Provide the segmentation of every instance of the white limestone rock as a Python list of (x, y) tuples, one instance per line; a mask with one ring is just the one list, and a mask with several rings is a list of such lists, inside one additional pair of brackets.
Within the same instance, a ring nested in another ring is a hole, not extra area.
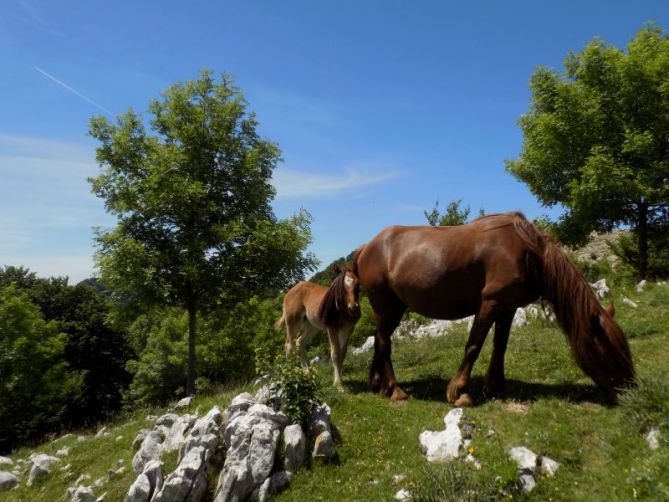
[(550, 477), (554, 477), (560, 465), (557, 461), (545, 456), (540, 456), (540, 467), (541, 471), (545, 476)]
[(311, 437), (316, 437), (321, 433), (326, 431), (330, 432), (331, 428), (331, 409), (326, 403), (322, 403), (314, 408), (312, 412), (309, 429), (310, 429)]
[(360, 347), (355, 348), (352, 350), (352, 354), (357, 355), (371, 351), (374, 347), (374, 343), (375, 337), (370, 335)]
[(176, 410), (186, 408), (191, 404), (192, 400), (192, 396), (187, 396), (189, 397), (185, 397), (180, 400), (174, 405), (174, 409)]
[(290, 418), (285, 413), (278, 411), (274, 411), (274, 409), (264, 404), (253, 404), (247, 411), (248, 414), (257, 416), (261, 418), (275, 423), (277, 427), (284, 427), (290, 423)]
[(518, 466), (520, 470), (528, 470), (533, 471), (539, 465), (537, 455), (526, 447), (520, 446), (511, 448), (509, 454), (511, 459), (515, 461)]
[(593, 289), (597, 298), (601, 300), (607, 297), (610, 293), (610, 289), (607, 284), (606, 279), (601, 279), (593, 283), (589, 284)]
[(638, 304), (632, 300), (626, 297), (623, 297), (622, 302), (623, 303), (633, 308), (637, 308), (638, 306)]
[(206, 465), (208, 457), (208, 453), (206, 449), (202, 447), (193, 447), (186, 455), (179, 464), (176, 470), (166, 478), (160, 491), (153, 497), (152, 502), (169, 502), (190, 500), (195, 501), (200, 501), (207, 489), (208, 479)]
[(185, 441), (189, 431), (194, 424), (197, 418), (195, 415), (186, 414), (177, 418), (173, 423), (162, 444), (162, 450), (167, 452), (177, 450), (182, 446)]
[(19, 479), (17, 475), (13, 473), (4, 471), (0, 471), (0, 491), (7, 491), (12, 489), (19, 485)]
[(135, 472), (139, 473), (143, 471), (147, 463), (153, 460), (158, 460), (159, 458), (164, 438), (162, 432), (155, 430), (149, 433), (144, 439), (140, 448), (133, 458), (132, 465)]
[(312, 454), (312, 459), (326, 462), (335, 458), (336, 456), (336, 451), (333, 439), (330, 431), (323, 431), (316, 437)]
[(303, 465), (306, 445), (306, 437), (300, 425), (298, 424), (293, 424), (286, 427), (283, 432), (284, 442), (284, 450), (283, 454), (285, 467), (288, 471), (295, 472)]
[(411, 494), (408, 490), (404, 488), (400, 490), (395, 494), (394, 499), (400, 501), (406, 501), (411, 499)]
[(77, 487), (73, 487), (71, 498), (71, 502), (96, 502), (97, 498), (94, 493), (91, 487), (83, 486), (79, 486)]
[(31, 464), (28, 482), (28, 486), (31, 486), (35, 480), (46, 477), (50, 472), (51, 465), (61, 460), (57, 457), (50, 456), (46, 454), (32, 454), (29, 459)]
[(2, 456), (0, 456), (0, 465), (10, 465), (10, 466), (14, 464), (13, 460), (10, 458)]
[(653, 450), (657, 450), (659, 447), (659, 443), (660, 431), (658, 427), (652, 427), (648, 432), (646, 436), (646, 440), (650, 449)]
[(444, 431), (423, 431), (419, 437), (421, 448), (426, 455), (428, 461), (433, 462), (444, 461), (454, 459), (459, 457), (463, 441), (462, 434), (459, 425), (463, 412), (463, 408), (454, 408), (445, 416), (444, 420), (446, 427)]

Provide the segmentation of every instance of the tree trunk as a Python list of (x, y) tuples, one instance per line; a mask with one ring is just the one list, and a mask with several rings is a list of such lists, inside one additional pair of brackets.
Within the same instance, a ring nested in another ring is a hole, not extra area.
[(639, 206), (639, 216), (637, 228), (639, 257), (637, 267), (638, 280), (642, 280), (646, 278), (647, 272), (648, 248), (648, 203), (642, 199)]
[(196, 320), (197, 310), (195, 306), (188, 306), (188, 356), (187, 379), (187, 385), (186, 392), (189, 397), (195, 394), (195, 369), (196, 355), (195, 351), (196, 331)]

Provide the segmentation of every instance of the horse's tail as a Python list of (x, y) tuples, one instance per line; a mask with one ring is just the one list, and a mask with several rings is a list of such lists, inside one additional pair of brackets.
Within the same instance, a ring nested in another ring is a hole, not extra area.
[(540, 231), (519, 212), (514, 217), (514, 228), (527, 248), (526, 265), (529, 273), (538, 287), (540, 293), (552, 306), (558, 322), (567, 336), (574, 357), (578, 365), (601, 387), (610, 387), (612, 375), (625, 380), (630, 380), (634, 375), (633, 365), (628, 345), (624, 335), (609, 313), (605, 313), (587, 281), (579, 270), (550, 236)]
[(283, 329), (285, 321), (285, 314), (283, 311), (282, 314), (280, 318), (275, 322), (274, 327), (275, 331), (279, 332)]

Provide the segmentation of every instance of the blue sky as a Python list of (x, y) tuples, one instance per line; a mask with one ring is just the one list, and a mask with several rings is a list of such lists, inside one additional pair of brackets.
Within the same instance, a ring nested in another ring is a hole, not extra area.
[(144, 113), (149, 101), (174, 82), (196, 78), (201, 67), (233, 74), (260, 122), (260, 134), (279, 143), (285, 161), (275, 170), (275, 214), (284, 218), (304, 206), (312, 215), (313, 250), (324, 265), (370, 239), (387, 224), (425, 224), (424, 209), (459, 198), (474, 211), (522, 210), (530, 217), (559, 214), (559, 210), (542, 208), (526, 188), (505, 172), (503, 160), (517, 156), (523, 140), (516, 119), (529, 108), (528, 77), (539, 64), (560, 70), (569, 50), (578, 51), (596, 35), (622, 48), (649, 19), (668, 29), (669, 4), (665, 1), (504, 1), (237, 1), (177, 1), (5, 0), (0, 5), (0, 228), (0, 265), (23, 265), (43, 276), (67, 275), (73, 283), (93, 274), (93, 227), (115, 224), (91, 193), (85, 177), (97, 174), (94, 139), (87, 137), (89, 117), (99, 114), (117, 115), (131, 108)]

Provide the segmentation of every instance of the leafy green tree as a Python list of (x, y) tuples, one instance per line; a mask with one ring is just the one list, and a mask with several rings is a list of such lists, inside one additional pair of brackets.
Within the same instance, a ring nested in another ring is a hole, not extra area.
[(82, 383), (82, 375), (69, 370), (64, 354), (67, 334), (59, 332), (56, 322), (45, 322), (36, 306), (31, 303), (27, 295), (12, 285), (0, 289), (0, 404), (0, 449), (20, 441), (40, 435), (60, 424), (70, 404), (78, 399)]
[(667, 223), (669, 215), (669, 64), (669, 38), (660, 28), (650, 25), (641, 30), (623, 51), (596, 38), (579, 53), (570, 53), (565, 60), (565, 73), (541, 67), (533, 73), (530, 83), (532, 98), (530, 110), (518, 120), (525, 136), (521, 156), (506, 163), (508, 171), (526, 184), (545, 206), (563, 205), (566, 209), (559, 226), (561, 240), (571, 244), (582, 242), (592, 230), (607, 231), (619, 225), (629, 225), (637, 235), (638, 247), (637, 271), (641, 279), (647, 275), (649, 228)]
[(113, 229), (97, 231), (97, 260), (103, 280), (118, 295), (144, 304), (181, 307), (188, 313), (189, 351), (186, 392), (192, 395), (195, 384), (196, 315), (225, 304), (231, 305), (260, 291), (282, 288), (302, 278), (304, 270), (313, 268), (314, 258), (303, 251), (310, 241), (309, 216), (304, 210), (290, 219), (278, 220), (274, 215), (270, 204), (276, 192), (270, 183), (272, 172), (281, 158), (277, 144), (258, 137), (256, 116), (247, 112), (247, 102), (226, 74), (217, 83), (210, 72), (204, 69), (198, 79), (173, 85), (164, 92), (161, 99), (152, 101), (149, 108), (151, 133), (147, 133), (141, 118), (131, 110), (118, 118), (115, 125), (102, 116), (91, 119), (90, 134), (101, 143), (96, 157), (104, 172), (91, 180), (94, 193), (105, 201), (107, 211), (116, 216), (119, 224)]
[[(462, 225), (468, 221), (471, 210), (469, 206), (461, 209), (461, 198), (450, 202), (447, 206), (445, 211), (442, 215), (439, 211), (439, 200), (436, 201), (434, 207), (430, 212), (424, 211), (424, 214), (428, 222), (432, 226), (451, 226)], [(483, 209), (480, 209), (479, 216), (483, 216), (485, 213)]]
[(39, 278), (32, 272), (22, 267), (0, 267), (0, 287), (14, 285), (18, 291), (25, 293), (31, 302), (38, 307), (44, 320), (55, 322), (58, 330), (66, 334), (64, 355), (70, 369), (82, 375), (82, 388), (76, 403), (72, 404), (62, 419), (69, 424), (79, 424), (94, 420), (120, 407), (123, 391), (129, 382), (129, 375), (125, 369), (126, 362), (132, 355), (123, 331), (114, 326), (107, 320), (111, 305), (107, 297), (91, 286), (91, 280), (71, 287), (66, 277), (48, 278)]

